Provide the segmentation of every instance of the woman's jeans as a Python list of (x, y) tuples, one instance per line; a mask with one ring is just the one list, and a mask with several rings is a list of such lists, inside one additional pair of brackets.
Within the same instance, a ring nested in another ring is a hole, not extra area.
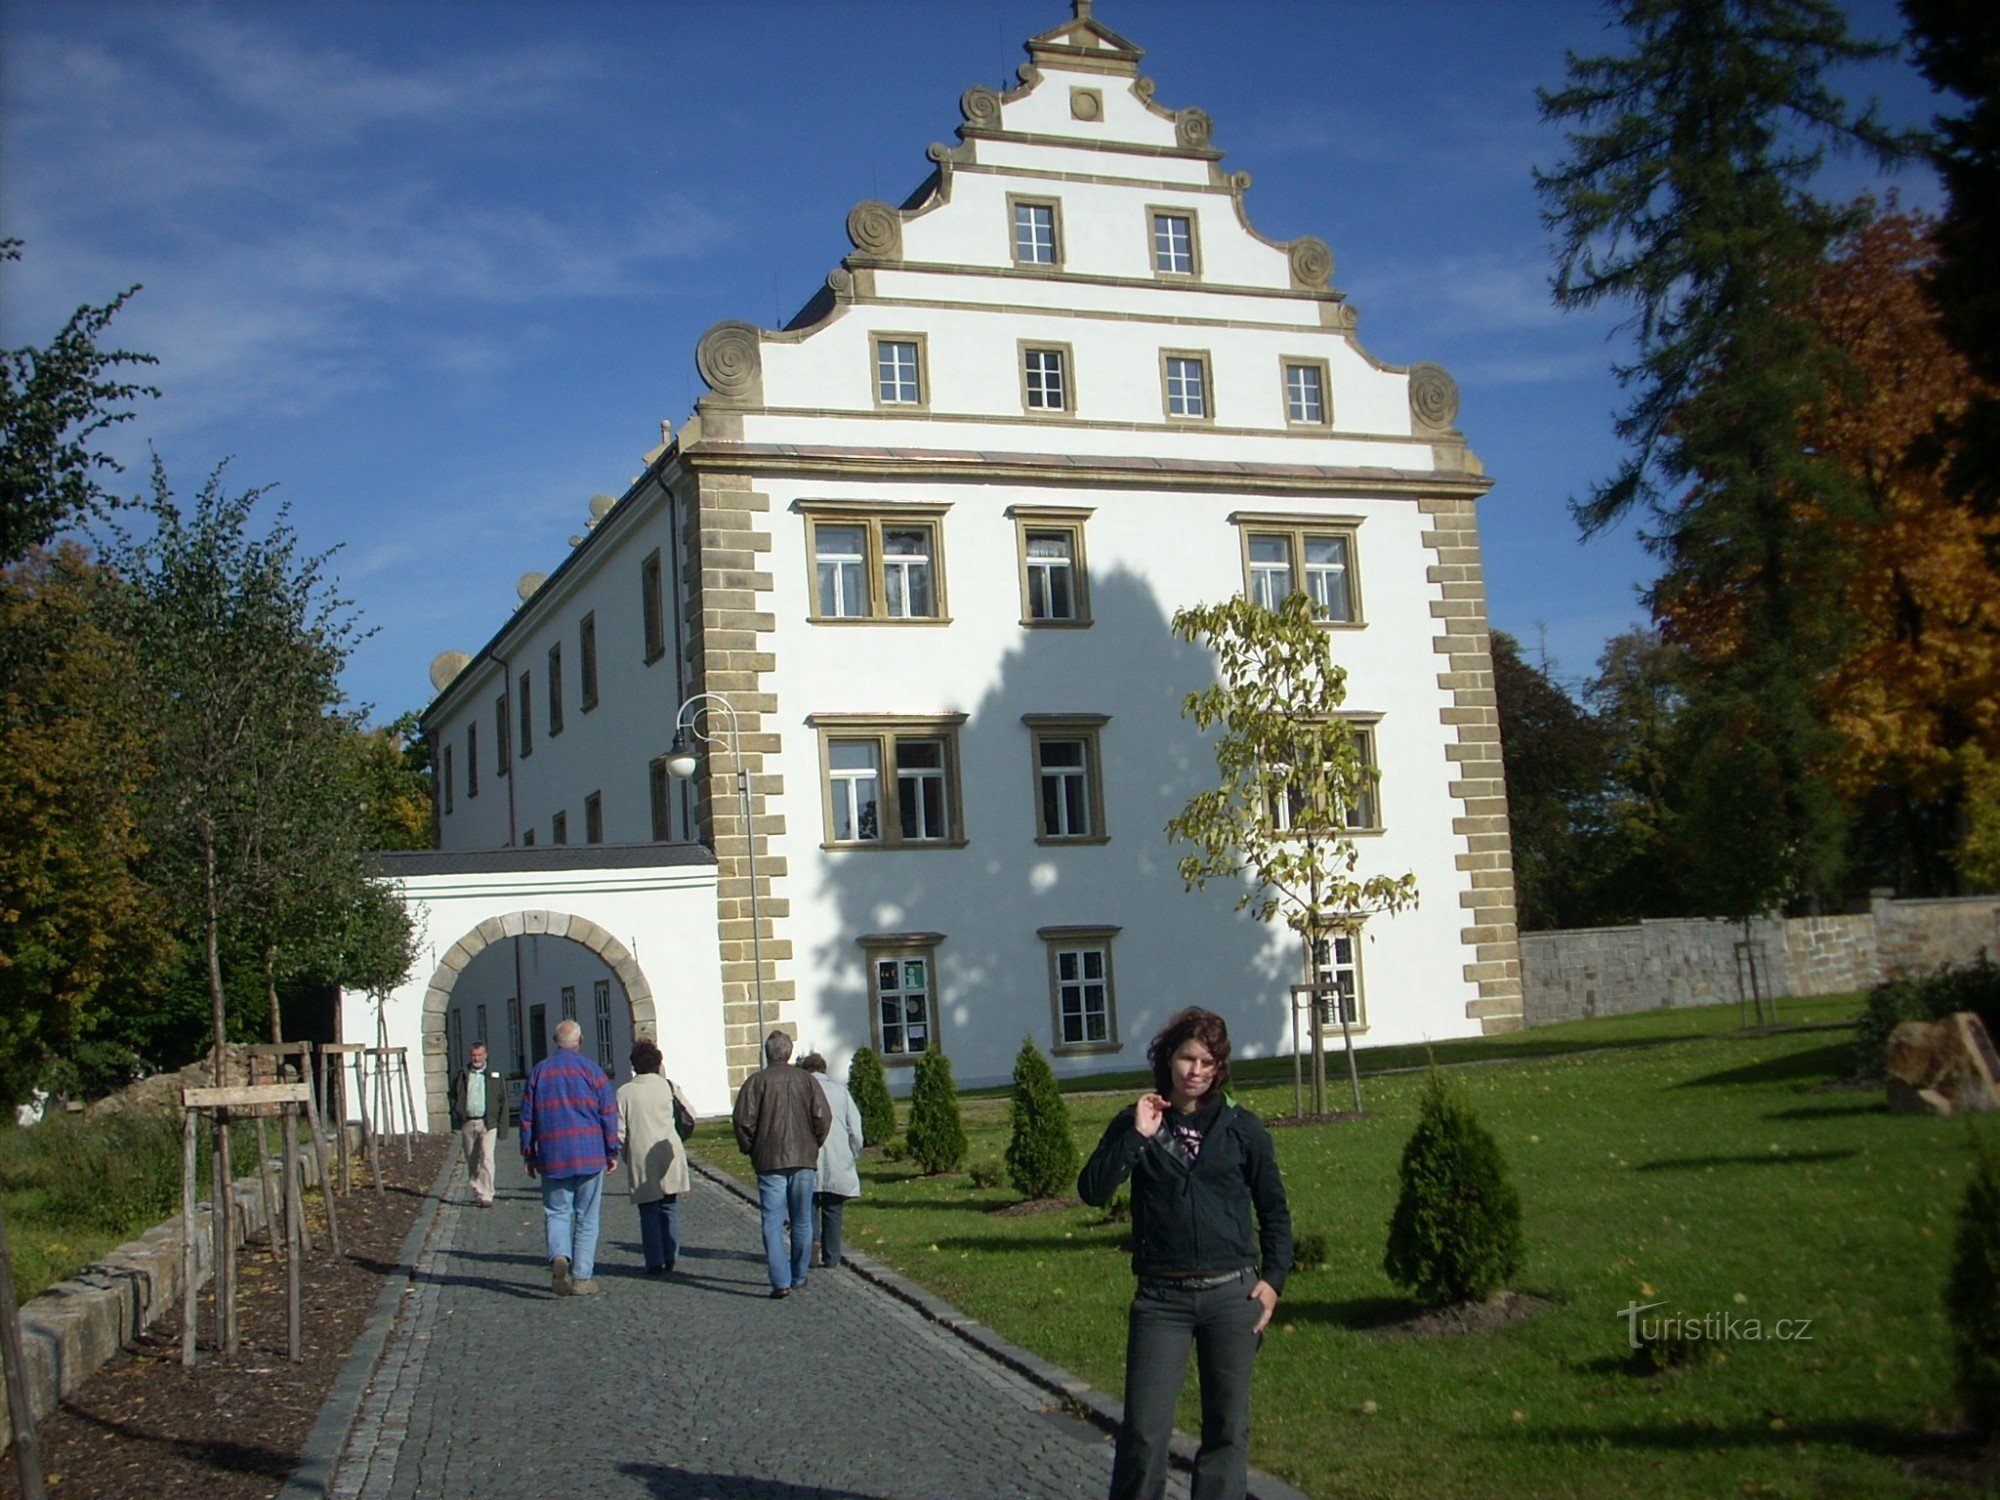
[(1163, 1279), (1141, 1278), (1129, 1314), (1123, 1422), (1118, 1431), (1110, 1500), (1153, 1500), (1164, 1493), (1176, 1401), (1185, 1374), (1190, 1344), (1194, 1346), (1200, 1382), (1202, 1422), (1191, 1487), (1192, 1500), (1234, 1500), (1246, 1494), (1251, 1378), (1259, 1337), (1253, 1330), (1264, 1309), (1250, 1294), (1257, 1273), (1246, 1269), (1221, 1286), (1192, 1292)]
[(814, 1198), (817, 1212), (821, 1258), (819, 1263), (825, 1267), (837, 1267), (842, 1261), (842, 1240), (844, 1209), (848, 1199), (842, 1195), (818, 1191)]
[(644, 1261), (648, 1271), (670, 1270), (679, 1257), (677, 1195), (668, 1194), (656, 1200), (637, 1202)]

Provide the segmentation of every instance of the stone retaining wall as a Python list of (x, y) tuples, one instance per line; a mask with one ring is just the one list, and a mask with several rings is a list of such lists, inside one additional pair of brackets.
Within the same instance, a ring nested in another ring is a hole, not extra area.
[[(183, 1296), (182, 1226), (178, 1215), (115, 1249), (68, 1280), (44, 1290), (20, 1308), (24, 1362), (32, 1408), (38, 1420), (53, 1411), (60, 1401)], [(236, 1244), (268, 1224), (261, 1179), (254, 1173), (235, 1180)], [(213, 1205), (204, 1199), (196, 1211), (196, 1286), (205, 1285), (212, 1275), (214, 1254)], [(316, 1185), (318, 1177), (309, 1139), (299, 1147), (305, 1182)], [(0, 1399), (0, 1450), (13, 1441), (12, 1418), (5, 1401)], [(283, 1181), (274, 1168), (274, 1184)]]
[[(1742, 924), (1698, 919), (1642, 922), (1631, 926), (1521, 934), (1520, 941), (1526, 1024), (1533, 1026), (1586, 1017), (1741, 1000), (1747, 980), (1739, 947), (1745, 937)], [(1763, 992), (1780, 997), (1822, 995), (1864, 990), (1890, 976), (2000, 955), (2000, 896), (1935, 900), (1874, 899), (1867, 914), (1753, 921), (1749, 934)]]

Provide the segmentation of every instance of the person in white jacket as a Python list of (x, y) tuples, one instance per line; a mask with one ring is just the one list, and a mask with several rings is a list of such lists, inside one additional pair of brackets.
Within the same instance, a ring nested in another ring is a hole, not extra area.
[(825, 1058), (815, 1051), (802, 1060), (798, 1066), (812, 1074), (826, 1096), (834, 1119), (819, 1153), (815, 1197), (821, 1267), (832, 1268), (842, 1264), (842, 1232), (845, 1204), (862, 1193), (855, 1159), (865, 1146), (861, 1115), (846, 1086), (828, 1076)]
[(653, 1041), (640, 1039), (629, 1054), (634, 1076), (616, 1091), (621, 1153), (628, 1167), (628, 1185), (639, 1216), (646, 1272), (654, 1276), (673, 1272), (678, 1254), (678, 1195), (689, 1190), (690, 1178), (685, 1148), (675, 1127), (674, 1104), (676, 1098), (693, 1113), (684, 1094), (662, 1074), (663, 1053)]

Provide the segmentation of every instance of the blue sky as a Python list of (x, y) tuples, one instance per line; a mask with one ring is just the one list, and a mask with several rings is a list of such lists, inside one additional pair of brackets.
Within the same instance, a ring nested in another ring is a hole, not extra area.
[[(861, 198), (900, 199), (926, 175), (925, 146), (952, 137), (966, 86), (1011, 84), (1025, 38), (1068, 17), (1067, 0), (691, 0), (673, 3), (374, 0), (344, 4), (10, 0), (0, 11), (0, 227), (28, 244), (0, 290), (0, 342), (44, 341), (76, 305), (145, 284), (113, 329), (120, 343), (157, 354), (162, 391), (115, 439), (136, 492), (152, 445), (185, 496), (225, 457), (232, 485), (273, 484), (310, 548), (342, 547), (333, 569), (373, 634), (354, 654), (346, 686), (382, 720), (428, 700), (427, 664), (440, 649), (478, 649), (512, 609), (518, 575), (559, 563), (595, 492), (621, 493), (667, 420), (682, 423), (701, 389), (692, 356), (700, 332), (725, 317), (775, 325), (803, 303), (845, 251), (844, 215)], [(1248, 209), (1263, 233), (1326, 239), (1370, 352), (1391, 362), (1439, 361), (1461, 384), (1461, 426), (1499, 484), (1481, 508), (1492, 616), (1573, 681), (1589, 673), (1605, 637), (1642, 618), (1635, 591), (1652, 570), (1633, 528), (1582, 545), (1565, 504), (1613, 465), (1612, 314), (1562, 316), (1548, 302), (1549, 253), (1530, 174), (1559, 160), (1561, 141), (1537, 120), (1533, 89), (1561, 82), (1564, 50), (1615, 50), (1598, 5), (1514, 0), (1100, 0), (1096, 17), (1142, 46), (1162, 104), (1207, 109), (1228, 169), (1253, 173)], [(1906, 66), (1882, 63), (1837, 81), (1902, 123), (1927, 120), (1934, 101)], [(1900, 24), (1891, 4), (1870, 0), (1851, 7), (1857, 33), (1893, 38)], [(1823, 190), (1842, 197), (1885, 185), (1858, 162), (1832, 166)], [(1927, 172), (1892, 178), (1906, 205), (1936, 205)]]

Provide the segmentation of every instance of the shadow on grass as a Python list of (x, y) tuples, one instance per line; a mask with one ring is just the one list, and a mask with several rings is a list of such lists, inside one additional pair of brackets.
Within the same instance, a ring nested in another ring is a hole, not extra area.
[(1815, 1082), (1846, 1074), (1852, 1062), (1853, 1050), (1851, 1043), (1843, 1042), (1792, 1053), (1735, 1068), (1727, 1069), (1682, 1081), (1677, 1088)]
[(1644, 1172), (1695, 1170), (1725, 1166), (1790, 1166), (1822, 1163), (1846, 1159), (1859, 1155), (1858, 1151), (1852, 1148), (1749, 1153), (1679, 1158), (1665, 1158), (1636, 1164), (1634, 1170)]
[(1814, 1105), (1798, 1106), (1769, 1113), (1764, 1117), (1771, 1120), (1802, 1121), (1853, 1118), (1889, 1113), (1886, 1100), (1876, 1099), (1845, 1105)]
[(1712, 1451), (1723, 1448), (1791, 1448), (1798, 1445), (1821, 1445), (1844, 1448), (1885, 1457), (1912, 1458), (1929, 1453), (1948, 1453), (1964, 1447), (1960, 1436), (1919, 1433), (1878, 1420), (1785, 1423), (1775, 1429), (1768, 1423), (1637, 1424), (1591, 1428), (1569, 1424), (1531, 1429), (1524, 1434), (1530, 1441), (1582, 1445), (1606, 1443), (1613, 1447), (1668, 1452)]

